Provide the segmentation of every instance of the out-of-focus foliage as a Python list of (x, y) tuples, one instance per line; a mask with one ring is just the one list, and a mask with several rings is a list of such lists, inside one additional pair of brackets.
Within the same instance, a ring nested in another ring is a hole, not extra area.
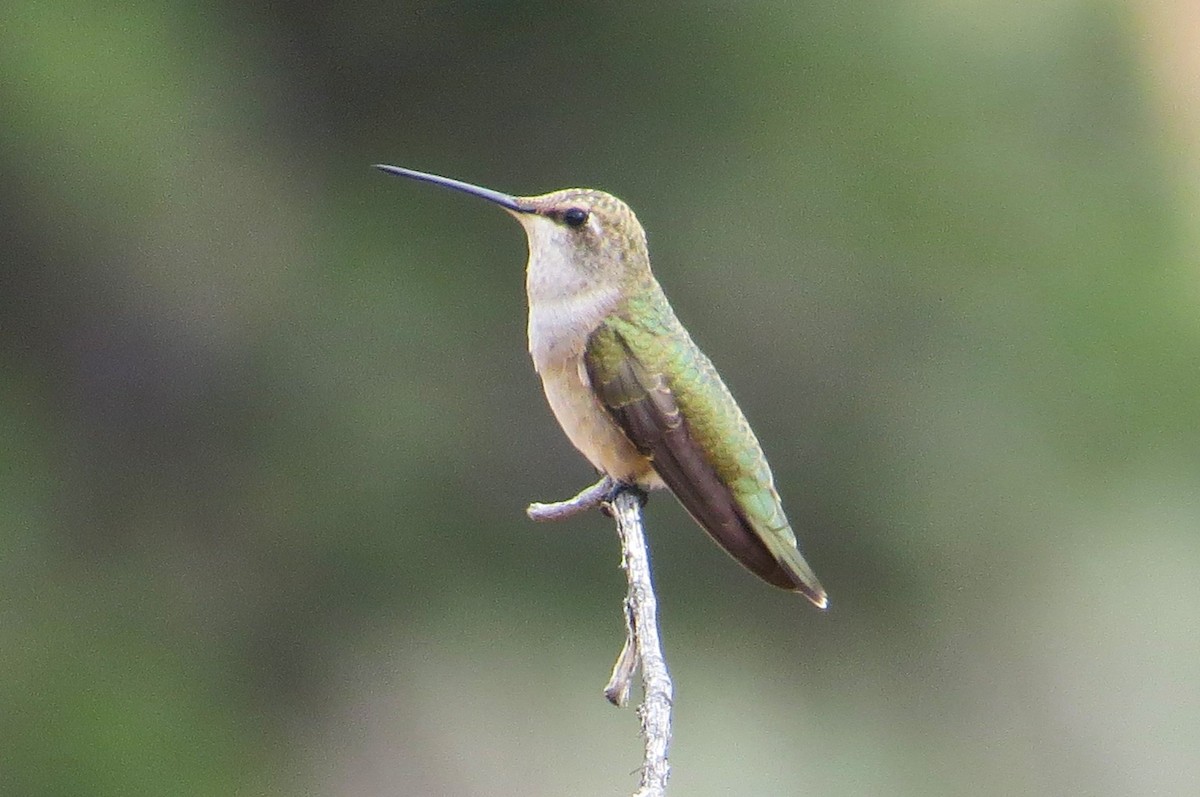
[(739, 571), (666, 497), (651, 501), (650, 525), (669, 661), (677, 681), (674, 789), (681, 795), (1184, 795), (1200, 790), (1200, 381), (1196, 235), (1200, 154), (1197, 75), (1186, 70), (1187, 4), (1093, 2), (574, 4), (528, 2), (323, 4), (15, 3), (0, 26), (0, 252), (0, 793), (16, 795), (595, 795), (627, 792), (639, 757), (633, 713), (612, 711), (598, 694), (621, 637), (615, 539), (600, 516), (547, 529), (522, 518), (526, 501), (569, 495), (593, 476), (554, 426), (524, 352), (523, 239), (518, 226), (482, 202), (375, 174), (368, 164), (388, 160), (524, 194), (588, 184), (625, 197), (649, 229), (656, 270), (684, 321), (725, 374), (763, 440), (791, 515), (833, 602), (825, 615)]

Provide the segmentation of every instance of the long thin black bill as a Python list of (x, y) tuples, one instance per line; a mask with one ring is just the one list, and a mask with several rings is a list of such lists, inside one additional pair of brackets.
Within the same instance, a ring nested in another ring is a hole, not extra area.
[(516, 198), (510, 195), (454, 179), (395, 166), (376, 163), (375, 167), (387, 173), (445, 187), (485, 199), (512, 211), (528, 213), (531, 209), (521, 205)]

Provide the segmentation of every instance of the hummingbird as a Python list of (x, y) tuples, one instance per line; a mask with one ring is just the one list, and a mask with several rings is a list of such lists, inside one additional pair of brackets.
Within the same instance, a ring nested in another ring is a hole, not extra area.
[(386, 173), (446, 187), (487, 200), (508, 211), (525, 229), (529, 253), (526, 274), (529, 351), (550, 408), (571, 443), (599, 471), (618, 483), (645, 490), (667, 488), (702, 528), (736, 560), (769, 584), (800, 593), (822, 610), (828, 605), (827, 594), (800, 552), (760, 443), (718, 372), (679, 321), (651, 270), (645, 231), (629, 206), (613, 195), (594, 189), (571, 188), (535, 196), (515, 196), (450, 178), (389, 165), (375, 165)]

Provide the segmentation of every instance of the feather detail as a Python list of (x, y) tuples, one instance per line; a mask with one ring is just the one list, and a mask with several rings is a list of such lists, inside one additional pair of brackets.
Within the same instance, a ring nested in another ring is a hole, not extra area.
[[(761, 578), (778, 587), (800, 591), (819, 607), (825, 604), (825, 593), (796, 548), (794, 535), (784, 517), (767, 470), (765, 483), (753, 467), (751, 473), (735, 474), (704, 449), (675, 390), (662, 369), (655, 369), (629, 340), (639, 330), (627, 320), (613, 319), (601, 325), (589, 338), (583, 361), (598, 399), (638, 451), (648, 457), (654, 470), (695, 520), (730, 555)], [(766, 463), (751, 433), (753, 461)], [(742, 489), (727, 477), (736, 475), (752, 477)], [(750, 430), (729, 397), (740, 429)], [(705, 357), (700, 371), (716, 377)], [(720, 399), (729, 395), (718, 379)], [(688, 339), (686, 344), (702, 357)]]

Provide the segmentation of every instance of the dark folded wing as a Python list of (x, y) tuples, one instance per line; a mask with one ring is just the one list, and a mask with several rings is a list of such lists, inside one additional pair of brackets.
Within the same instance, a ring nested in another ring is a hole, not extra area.
[(723, 483), (689, 430), (665, 376), (642, 363), (618, 331), (606, 325), (596, 331), (589, 340), (584, 360), (588, 376), (600, 401), (636, 448), (650, 459), (655, 470), (693, 518), (734, 558), (769, 583), (787, 589), (797, 589), (797, 584), (779, 563), (748, 522), (732, 490)]

